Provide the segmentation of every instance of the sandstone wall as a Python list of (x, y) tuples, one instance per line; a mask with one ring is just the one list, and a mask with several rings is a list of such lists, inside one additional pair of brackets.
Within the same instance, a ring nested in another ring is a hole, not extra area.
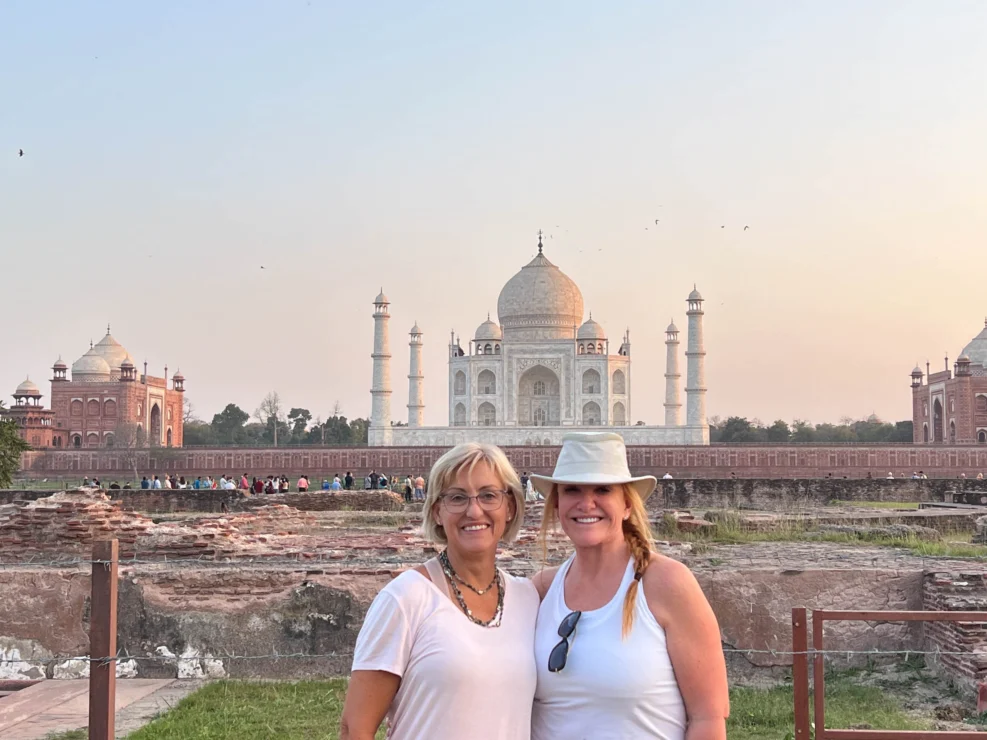
[(930, 479), (926, 480), (845, 479), (841, 478), (801, 480), (769, 479), (690, 479), (659, 481), (658, 489), (647, 502), (652, 513), (671, 508), (753, 508), (771, 510), (808, 508), (826, 505), (832, 501), (875, 501), (900, 502), (945, 501), (948, 493), (955, 490), (987, 492), (987, 480)]
[[(987, 679), (987, 622), (928, 622), (924, 624), (925, 640), (925, 649), (944, 653), (927, 662), (963, 689), (975, 695), (978, 684)], [(923, 609), (930, 611), (987, 611), (987, 574), (980, 572), (932, 572), (925, 577)], [(958, 651), (963, 655), (950, 655)]]
[[(122, 567), (119, 591), (119, 650), (135, 658), (139, 675), (151, 677), (195, 674), (267, 677), (309, 677), (341, 674), (348, 671), (355, 639), (367, 609), (376, 592), (398, 572), (384, 567), (331, 571), (285, 563), (282, 567)], [(914, 609), (922, 607), (922, 573), (918, 571), (862, 570), (793, 570), (727, 568), (696, 573), (719, 619), (725, 647), (741, 650), (774, 650), (778, 653), (729, 654), (732, 679), (743, 680), (754, 674), (784, 672), (791, 663), (791, 610), (796, 605), (831, 608)], [(54, 657), (87, 654), (89, 572), (79, 570), (0, 570), (0, 652), (50, 659), (44, 669), (50, 677), (63, 662)], [(827, 626), (827, 646), (843, 650), (918, 649), (922, 638), (914, 626), (847, 624)], [(312, 659), (256, 658), (301, 653), (324, 656)], [(146, 656), (176, 656), (174, 661), (149, 660)]]
[[(299, 448), (156, 448), (138, 451), (105, 449), (95, 450), (34, 451), (22, 453), (21, 475), (36, 478), (93, 475), (126, 477), (136, 464), (139, 475), (171, 473), (188, 476), (248, 473), (252, 475), (285, 474), (293, 478), (307, 473), (314, 481), (349, 471), (360, 477), (372, 470), (401, 475), (427, 472), (447, 447), (303, 447)], [(963, 473), (970, 477), (987, 470), (987, 446), (701, 446), (662, 446), (645, 445), (627, 447), (630, 466), (635, 472), (661, 475), (668, 471), (677, 478), (729, 478), (732, 474), (746, 478), (810, 478), (828, 475), (862, 478), (868, 473), (882, 478), (891, 470), (900, 478), (921, 469), (931, 477), (955, 478)], [(504, 448), (517, 470), (548, 474), (553, 469), (559, 448), (554, 446), (510, 447)]]

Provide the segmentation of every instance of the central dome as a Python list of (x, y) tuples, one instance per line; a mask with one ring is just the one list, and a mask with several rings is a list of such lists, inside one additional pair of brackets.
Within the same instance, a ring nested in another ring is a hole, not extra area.
[(538, 255), (507, 282), (501, 291), (498, 301), (499, 322), (506, 334), (521, 339), (573, 338), (574, 327), (582, 323), (584, 305), (582, 296), (577, 284), (543, 255), (541, 242)]
[(985, 328), (963, 349), (962, 354), (968, 357), (972, 363), (987, 366), (987, 320), (985, 320)]

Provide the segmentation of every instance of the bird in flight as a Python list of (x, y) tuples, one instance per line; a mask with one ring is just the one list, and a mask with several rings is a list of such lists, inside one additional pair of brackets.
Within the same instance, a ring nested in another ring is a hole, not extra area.
[(263, 266), (259, 266), (261, 267), (259, 268), (263, 270), (266, 269), (265, 266), (261, 265)]
[(747, 225), (745, 225), (744, 228), (745, 231), (749, 229), (749, 226)]
[(659, 219), (655, 219), (655, 224), (658, 224), (659, 223)]
[(721, 225), (721, 229), (725, 228), (725, 225)]
[(23, 149), (19, 149), (19, 157), (23, 157), (24, 155), (24, 151)]

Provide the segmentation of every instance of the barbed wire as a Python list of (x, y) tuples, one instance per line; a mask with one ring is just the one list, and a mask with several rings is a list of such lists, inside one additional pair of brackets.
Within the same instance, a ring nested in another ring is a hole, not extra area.
[[(49, 665), (54, 663), (75, 662), (104, 665), (116, 662), (193, 663), (203, 661), (231, 661), (317, 659), (353, 658), (353, 650), (325, 653), (280, 653), (276, 651), (269, 654), (250, 654), (240, 655), (226, 651), (218, 654), (200, 654), (192, 656), (174, 655), (155, 655), (143, 656), (118, 653), (115, 657), (99, 657), (59, 655), (42, 658), (25, 657), (0, 659), (0, 665), (8, 664)], [(834, 656), (849, 659), (859, 656), (865, 656), (869, 658), (888, 656), (903, 656), (906, 661), (911, 657), (966, 657), (987, 655), (986, 650), (964, 651), (954, 651), (907, 649), (883, 650), (856, 650), (828, 649), (816, 650), (812, 648), (802, 651), (763, 649), (723, 648), (722, 653), (730, 655), (785, 657), (804, 656), (808, 658), (819, 656)]]

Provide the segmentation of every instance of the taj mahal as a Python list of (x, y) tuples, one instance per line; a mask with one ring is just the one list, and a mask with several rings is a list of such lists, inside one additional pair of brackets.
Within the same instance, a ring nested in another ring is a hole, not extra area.
[(629, 329), (613, 349), (604, 328), (590, 316), (584, 321), (584, 300), (578, 285), (546, 257), (540, 234), (537, 255), (505, 284), (497, 300), (497, 322), (487, 316), (464, 347), (454, 330), (448, 343), (448, 427), (424, 427), (423, 333), (416, 323), (409, 332), (409, 386), (407, 426), (394, 424), (391, 415), (391, 356), (389, 342), (390, 302), (382, 290), (374, 302), (374, 328), (372, 405), (369, 444), (373, 446), (451, 446), (468, 440), (503, 445), (558, 445), (567, 431), (605, 426), (619, 432), (630, 445), (708, 445), (709, 429), (706, 418), (702, 296), (695, 288), (687, 299), (688, 338), (685, 424), (682, 419), (679, 362), (679, 331), (673, 322), (666, 328), (665, 417), (663, 427), (632, 423), (632, 353)]

